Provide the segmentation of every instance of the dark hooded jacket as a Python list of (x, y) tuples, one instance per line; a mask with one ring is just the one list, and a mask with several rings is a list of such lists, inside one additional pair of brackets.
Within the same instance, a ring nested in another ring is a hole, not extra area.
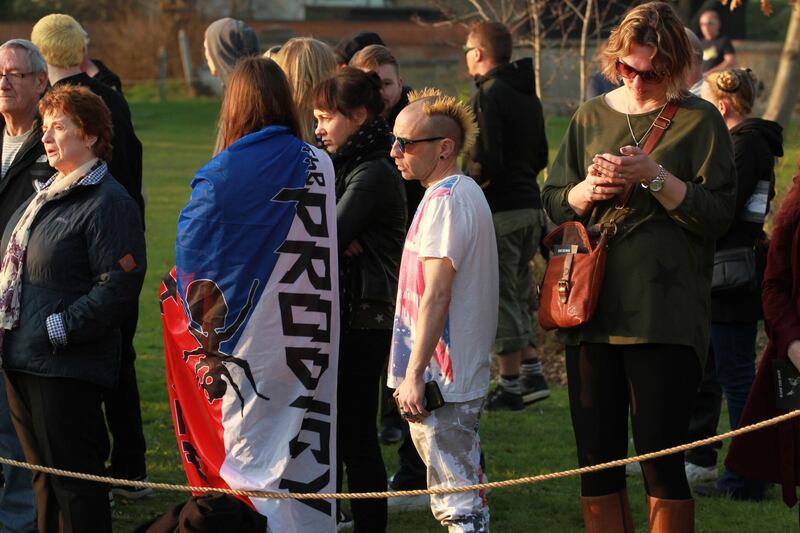
[[(730, 130), (733, 143), (737, 176), (736, 217), (728, 232), (717, 241), (717, 250), (755, 245), (766, 238), (763, 229), (764, 221), (775, 193), (775, 158), (783, 156), (782, 137), (782, 127), (775, 122), (758, 118), (748, 118)], [(753, 322), (762, 318), (760, 281), (757, 288), (749, 293), (711, 297), (712, 322)], [(757, 246), (759, 269), (762, 273), (766, 259), (766, 245)]]
[(467, 174), (473, 177), (482, 186), (492, 212), (541, 207), (540, 191), (536, 179), (539, 172), (547, 166), (548, 151), (541, 103), (535, 93), (535, 83), (532, 60), (527, 58), (501, 65), (475, 80), (477, 91), (470, 100), (480, 129), (476, 145), (469, 156)]

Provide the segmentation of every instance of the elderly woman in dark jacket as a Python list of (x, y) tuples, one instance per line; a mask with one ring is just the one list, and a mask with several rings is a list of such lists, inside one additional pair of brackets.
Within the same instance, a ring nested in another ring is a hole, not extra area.
[[(313, 96), (314, 115), (318, 122), (316, 133), (332, 157), (336, 174), (337, 222), (342, 278), (342, 326), (340, 348), (338, 427), (340, 460), (347, 467), (348, 487), (355, 492), (386, 490), (386, 477), (375, 425), (380, 375), (384, 369), (389, 351), (399, 265), (405, 238), (406, 204), (402, 178), (389, 159), (390, 141), (387, 123), (380, 115), (383, 109), (378, 75), (347, 67), (315, 88)], [(380, 532), (386, 529), (386, 499), (352, 500), (356, 531)]]
[[(57, 87), (43, 97), (38, 107), (43, 120), (43, 142), (50, 165), (59, 171), (47, 181), (36, 185), (36, 194), (10, 218), (1, 243), (5, 253), (0, 270), (0, 334), (2, 338), (2, 359), (13, 421), (28, 462), (102, 476), (109, 447), (101, 406), (103, 392), (116, 385), (121, 350), (120, 326), (126, 312), (138, 300), (146, 265), (142, 223), (136, 203), (108, 172), (106, 161), (111, 155), (111, 117), (103, 101), (86, 88), (67, 85)], [(39, 532), (112, 531), (107, 486), (34, 472)]]

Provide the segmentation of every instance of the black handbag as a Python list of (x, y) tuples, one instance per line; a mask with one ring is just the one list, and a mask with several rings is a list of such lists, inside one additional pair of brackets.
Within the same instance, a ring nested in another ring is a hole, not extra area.
[(756, 256), (754, 246), (748, 247), (738, 247), (720, 250), (715, 253), (711, 287), (711, 294), (716, 296), (747, 293), (757, 289), (759, 279), (756, 261)]

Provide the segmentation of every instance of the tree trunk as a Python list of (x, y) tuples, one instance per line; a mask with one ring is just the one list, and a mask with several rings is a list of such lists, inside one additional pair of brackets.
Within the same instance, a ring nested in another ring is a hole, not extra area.
[(786, 129), (790, 121), (792, 112), (798, 99), (798, 86), (800, 79), (800, 3), (796, 3), (792, 10), (788, 29), (780, 61), (771, 92), (764, 118), (778, 122)]
[(537, 97), (541, 98), (541, 45), (542, 39), (541, 35), (540, 16), (541, 11), (540, 9), (539, 0), (528, 0), (527, 5), (531, 28), (532, 38), (533, 56), (535, 83), (535, 90)]

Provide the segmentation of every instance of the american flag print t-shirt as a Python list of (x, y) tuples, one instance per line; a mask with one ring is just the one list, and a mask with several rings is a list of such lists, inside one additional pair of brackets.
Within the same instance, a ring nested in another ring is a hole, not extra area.
[(491, 212), (480, 187), (469, 176), (455, 175), (441, 180), (428, 188), (416, 212), (406, 238), (401, 262), (387, 385), (395, 389), (402, 383), (414, 346), (419, 308), (425, 291), (424, 262), (425, 258), (448, 258), (456, 269), (448, 312), (443, 331), (425, 373), (425, 381), (436, 380), (446, 402), (465, 402), (485, 396), (488, 390), (490, 349), (496, 333), (498, 305), (498, 277), (497, 248)]

